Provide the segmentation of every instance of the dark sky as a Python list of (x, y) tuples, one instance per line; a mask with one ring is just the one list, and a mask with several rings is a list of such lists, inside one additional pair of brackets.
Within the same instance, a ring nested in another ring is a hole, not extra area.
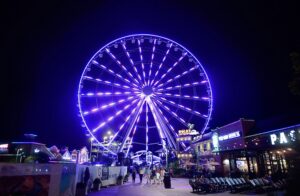
[(300, 98), (290, 94), (288, 84), (292, 77), (292, 68), (289, 53), (300, 49), (300, 17), (299, 6), (296, 2), (288, 1), (204, 1), (194, 2), (185, 0), (183, 1), (57, 1), (39, 1), (29, 3), (24, 1), (1, 5), (1, 121), (0, 142), (19, 138), (26, 132), (33, 132), (39, 135), (39, 140), (50, 145), (55, 144), (60, 145), (67, 144), (72, 147), (79, 147), (85, 144), (86, 139), (78, 115), (76, 94), (79, 80), (85, 65), (91, 56), (101, 47), (112, 40), (125, 35), (136, 33), (151, 33), (165, 36), (178, 42), (189, 49), (201, 61), (211, 80), (214, 97), (214, 109), (210, 128), (221, 126), (242, 117), (270, 123), (282, 122), (282, 126), (295, 123), (300, 115)]

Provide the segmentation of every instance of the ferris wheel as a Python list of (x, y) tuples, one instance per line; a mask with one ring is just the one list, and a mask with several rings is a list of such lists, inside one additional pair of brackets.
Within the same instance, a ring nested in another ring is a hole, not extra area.
[[(108, 130), (112, 130), (113, 134), (108, 144), (103, 147), (114, 153), (119, 152), (125, 152), (127, 156), (130, 150), (152, 150), (168, 146), (173, 149), (178, 149), (176, 141), (179, 129), (185, 129), (192, 123), (201, 134), (205, 131), (211, 118), (213, 100), (211, 86), (207, 75), (203, 67), (196, 57), (184, 47), (176, 42), (165, 37), (149, 34), (134, 34), (117, 39), (107, 44), (94, 54), (85, 67), (80, 79), (78, 94), (78, 104), (81, 118), (84, 126), (95, 141), (102, 145), (104, 133)], [(119, 144), (115, 150), (110, 150), (115, 141)], [(186, 144), (182, 143), (179, 148), (187, 149)]]

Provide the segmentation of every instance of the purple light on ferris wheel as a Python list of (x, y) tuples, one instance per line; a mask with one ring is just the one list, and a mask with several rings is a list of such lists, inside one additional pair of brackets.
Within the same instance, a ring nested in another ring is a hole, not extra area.
[[(177, 127), (178, 123), (184, 127), (189, 123), (193, 123), (197, 122), (197, 128), (201, 133), (205, 130), (209, 122), (212, 110), (212, 94), (209, 79), (203, 67), (193, 54), (181, 45), (167, 38), (159, 36), (147, 34), (138, 34), (120, 38), (109, 43), (100, 49), (91, 59), (87, 64), (82, 74), (78, 90), (78, 104), (83, 123), (92, 137), (99, 141), (98, 137), (109, 127), (114, 131), (113, 140), (109, 143), (108, 150), (112, 141), (117, 141), (122, 142), (128, 136), (131, 143), (137, 136), (136, 131), (145, 131), (145, 148), (150, 150), (148, 134), (152, 134), (152, 131), (158, 131), (160, 136), (160, 142), (163, 136), (173, 143), (177, 134), (175, 131), (183, 127)], [(198, 101), (202, 101), (196, 112), (191, 104), (195, 105)], [(179, 73), (174, 68), (179, 66), (182, 71)], [(142, 111), (146, 107), (146, 116)], [(199, 117), (204, 120), (198, 122)], [(147, 119), (152, 116), (153, 120)], [(130, 151), (128, 147), (126, 154)], [(189, 62), (186, 65), (182, 62)], [(193, 118), (193, 122), (188, 121)], [(188, 59), (183, 61), (186, 56)], [(181, 101), (185, 99), (189, 101)]]

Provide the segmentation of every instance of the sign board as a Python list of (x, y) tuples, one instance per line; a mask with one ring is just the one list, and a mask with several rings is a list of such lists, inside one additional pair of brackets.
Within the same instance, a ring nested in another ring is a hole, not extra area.
[(272, 145), (289, 144), (287, 143), (295, 142), (297, 138), (297, 136), (295, 135), (299, 134), (299, 130), (298, 132), (294, 130), (290, 130), (285, 132), (283, 131), (278, 133), (274, 133), (270, 134), (270, 140)]
[(225, 135), (219, 136), (219, 141), (222, 141), (235, 138), (242, 136), (240, 135), (240, 131), (234, 131), (236, 132), (232, 132), (230, 133)]

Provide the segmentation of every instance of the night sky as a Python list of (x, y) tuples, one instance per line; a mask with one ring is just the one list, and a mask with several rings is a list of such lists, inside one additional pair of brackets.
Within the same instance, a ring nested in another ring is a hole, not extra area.
[(214, 109), (210, 126), (214, 128), (236, 120), (242, 117), (256, 119), (261, 130), (300, 123), (300, 97), (292, 96), (287, 85), (292, 78), (292, 66), (289, 53), (300, 50), (300, 18), (299, 5), (294, 1), (201, 1), (197, 3), (186, 1), (75, 1), (55, 1), (29, 3), (25, 1), (1, 5), (1, 121), (0, 142), (20, 140), (24, 133), (32, 132), (38, 134), (38, 140), (49, 145), (80, 147), (85, 145), (86, 139), (77, 110), (77, 90), (80, 77), (84, 67), (93, 54), (105, 44), (121, 36), (137, 33), (150, 33), (165, 36), (178, 42), (190, 50), (202, 63), (211, 81), (214, 98)]

